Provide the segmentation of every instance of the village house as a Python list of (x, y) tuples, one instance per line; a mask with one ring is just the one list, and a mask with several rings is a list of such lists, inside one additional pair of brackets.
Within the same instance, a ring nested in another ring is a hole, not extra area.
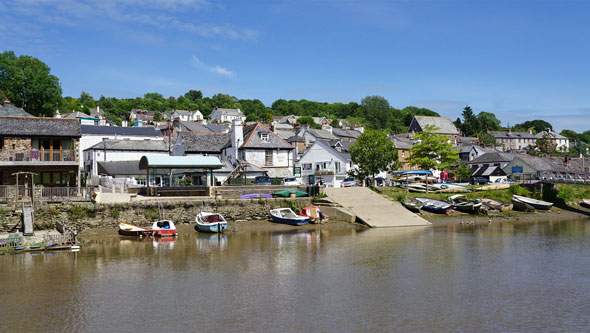
[(145, 140), (141, 141), (137, 140), (104, 140), (84, 150), (84, 170), (91, 176), (98, 176), (98, 162), (127, 161), (134, 161), (138, 163), (142, 156), (152, 156), (156, 155), (165, 156), (169, 155), (170, 147), (168, 141), (156, 140), (158, 141)]
[(398, 152), (398, 161), (400, 164), (400, 169), (398, 169), (402, 171), (411, 170), (417, 170), (417, 167), (410, 166), (410, 158), (411, 154), (410, 150), (413, 145), (410, 139), (392, 136), (390, 138)]
[[(0, 117), (0, 180), (2, 185), (13, 185), (17, 182), (12, 173), (24, 171), (34, 173), (34, 182), (45, 187), (79, 187), (79, 169), (80, 157), (78, 153), (79, 138), (81, 137), (80, 122), (76, 119), (65, 119), (26, 117)], [(24, 184), (25, 179), (19, 179), (19, 184)], [(22, 175), (18, 177), (26, 177)]]
[(571, 157), (567, 156), (563, 157), (542, 157), (526, 155), (517, 155), (511, 162), (506, 165), (503, 169), (512, 179), (518, 182), (523, 182), (535, 180), (544, 180), (567, 183), (590, 183), (590, 166), (587, 158)]
[(486, 178), (490, 181), (494, 181), (499, 178), (506, 178), (507, 174), (503, 169), (515, 158), (516, 154), (507, 153), (496, 151), (492, 151), (483, 154), (466, 163), (471, 169), (472, 177), (482, 177)]
[(131, 113), (129, 115), (129, 120), (132, 122), (140, 121), (140, 123), (145, 124), (153, 122), (154, 114), (155, 116), (155, 111), (136, 109), (132, 109)]
[(265, 169), (271, 178), (283, 178), (293, 176), (294, 158), (294, 147), (286, 141), (277, 135), (268, 128), (259, 122), (252, 125), (243, 126), (241, 120), (234, 120), (232, 123), (231, 139), (222, 151), (222, 159), (230, 161), (232, 164), (237, 165), (237, 160), (246, 161), (254, 165)]
[(100, 121), (100, 119), (92, 116), (88, 114), (78, 111), (73, 112), (61, 115), (58, 110), (54, 117), (56, 118), (71, 119), (77, 119), (79, 120), (81, 125), (99, 125)]
[(89, 148), (104, 140), (138, 140), (142, 141), (146, 140), (155, 141), (163, 141), (164, 137), (161, 132), (152, 127), (128, 127), (106, 126), (101, 126), (81, 125), (80, 128), (81, 132), (81, 136), (79, 144), (79, 151), (80, 161), (79, 168), (84, 169), (86, 163), (83, 152), (84, 150)]
[(353, 164), (351, 160), (350, 153), (343, 151), (341, 143), (336, 142), (333, 147), (330, 142), (323, 140), (316, 140), (305, 152), (297, 163), (301, 170), (302, 182), (306, 184), (315, 184), (321, 178), (327, 187), (340, 187), (344, 179), (348, 176), (348, 172), (353, 168)]
[(449, 137), (449, 143), (456, 145), (459, 143), (460, 133), (455, 126), (451, 120), (447, 117), (418, 116), (414, 116), (408, 128), (408, 133), (416, 133), (424, 131), (425, 128), (428, 124), (435, 127), (434, 133), (447, 136)]
[(163, 117), (168, 120), (175, 120), (177, 119), (181, 121), (189, 122), (193, 122), (202, 121), (203, 117), (202, 113), (198, 110), (193, 111), (181, 110), (173, 110), (169, 111), (166, 111), (163, 113)]
[(186, 132), (178, 132), (177, 140), (176, 142), (182, 144), (184, 155), (200, 155), (215, 156), (222, 160), (222, 149), (230, 142), (231, 134), (227, 133), (203, 132)]
[(550, 129), (540, 132), (535, 135), (537, 140), (544, 138), (550, 141), (553, 148), (557, 151), (561, 152), (565, 152), (569, 151), (569, 139), (566, 137)]
[(497, 146), (501, 150), (505, 152), (521, 152), (529, 149), (536, 144), (537, 136), (532, 133), (532, 131), (522, 132), (513, 132), (509, 129), (504, 131), (489, 131), (489, 133), (495, 138)]
[(243, 114), (240, 109), (234, 109), (218, 108), (216, 107), (211, 113), (210, 118), (212, 122), (220, 122), (218, 123), (231, 122), (235, 120), (239, 120), (242, 122), (244, 122), (246, 118)]

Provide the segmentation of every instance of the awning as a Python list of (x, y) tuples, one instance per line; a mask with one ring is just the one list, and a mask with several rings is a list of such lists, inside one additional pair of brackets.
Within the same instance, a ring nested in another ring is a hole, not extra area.
[(170, 169), (183, 168), (194, 168), (217, 169), (221, 169), (222, 164), (218, 158), (214, 156), (193, 155), (191, 156), (143, 156), (139, 162), (139, 169), (144, 170), (150, 168), (166, 168)]

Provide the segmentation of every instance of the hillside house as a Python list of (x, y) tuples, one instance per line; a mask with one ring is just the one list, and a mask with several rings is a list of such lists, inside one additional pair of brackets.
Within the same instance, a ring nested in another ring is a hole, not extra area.
[(305, 152), (297, 163), (301, 168), (302, 182), (308, 184), (313, 184), (318, 178), (322, 178), (327, 187), (340, 187), (342, 182), (347, 176), (349, 171), (354, 167), (350, 157), (350, 153), (343, 151), (342, 145), (337, 142), (334, 144), (324, 140), (316, 140)]
[(235, 120), (239, 120), (242, 122), (244, 122), (246, 118), (243, 114), (240, 109), (234, 109), (218, 108), (216, 107), (212, 112), (210, 116), (211, 121), (222, 123), (227, 122), (231, 123)]
[(434, 133), (450, 137), (448, 142), (454, 145), (458, 144), (460, 137), (460, 133), (455, 126), (451, 120), (447, 117), (418, 116), (414, 116), (408, 128), (408, 133), (415, 133), (422, 132), (427, 125), (431, 125), (437, 128)]

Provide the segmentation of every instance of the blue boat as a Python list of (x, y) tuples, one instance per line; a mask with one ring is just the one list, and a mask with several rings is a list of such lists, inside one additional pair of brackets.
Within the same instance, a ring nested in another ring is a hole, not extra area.
[(423, 204), (422, 209), (423, 210), (428, 211), (434, 213), (442, 214), (446, 214), (448, 215), (452, 208), (452, 204), (449, 203), (441, 200), (432, 199), (428, 198), (420, 198), (419, 197), (415, 198), (415, 199)]
[(242, 195), (241, 194), (240, 199), (251, 199), (268, 198), (272, 198), (272, 195), (268, 194), (260, 193), (250, 193), (252, 194), (248, 194)]
[(309, 217), (298, 215), (293, 212), (290, 208), (279, 208), (277, 209), (270, 210), (271, 217), (274, 222), (298, 226), (303, 225), (309, 223)]
[(221, 214), (217, 213), (203, 212), (199, 212), (201, 213), (197, 214), (196, 221), (195, 230), (202, 232), (207, 232), (218, 233), (223, 231), (227, 229), (227, 222)]

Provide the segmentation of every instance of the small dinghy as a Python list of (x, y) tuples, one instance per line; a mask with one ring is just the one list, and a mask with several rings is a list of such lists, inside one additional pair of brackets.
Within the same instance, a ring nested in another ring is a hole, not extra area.
[(298, 226), (306, 224), (310, 221), (309, 217), (297, 215), (289, 208), (279, 208), (270, 210), (271, 217), (274, 222)]
[(420, 213), (420, 209), (423, 207), (423, 203), (421, 201), (414, 199), (416, 198), (412, 198), (408, 197), (404, 203), (402, 203), (405, 208), (415, 213)]
[(196, 223), (195, 230), (202, 232), (209, 232), (218, 233), (223, 231), (227, 229), (227, 222), (222, 215), (218, 213), (206, 212), (199, 212), (196, 217)]
[(422, 209), (431, 212), (441, 214), (446, 214), (448, 215), (451, 210), (452, 206), (453, 205), (445, 201), (435, 199), (423, 198), (414, 198), (419, 201), (423, 203)]
[(512, 201), (515, 206), (516, 206), (516, 202), (528, 204), (529, 205), (536, 209), (543, 210), (549, 210), (553, 204), (553, 203), (548, 202), (540, 200), (538, 200), (522, 196), (514, 195), (512, 197)]
[(240, 199), (253, 199), (268, 198), (272, 198), (272, 195), (268, 194), (260, 193), (250, 193), (252, 194), (248, 194), (242, 195), (241, 194)]
[(590, 208), (590, 199), (582, 199), (581, 205), (585, 207)]
[(483, 205), (484, 205), (492, 209), (496, 210), (500, 212), (503, 212), (512, 210), (514, 204), (488, 198), (484, 198), (482, 199), (481, 200)]
[(455, 210), (471, 214), (475, 214), (479, 212), (482, 205), (481, 201), (479, 199), (473, 200), (468, 199), (465, 195), (458, 194), (454, 195), (448, 197), (448, 201), (453, 204)]
[(152, 229), (153, 231), (153, 235), (157, 237), (173, 237), (177, 235), (177, 231), (175, 226), (173, 222), (170, 220), (161, 220), (153, 223)]
[(297, 190), (281, 190), (283, 191), (278, 191), (273, 194), (273, 195), (281, 197), (289, 197), (292, 195), (294, 195), (296, 197), (303, 197), (308, 196), (308, 193), (303, 191)]
[(131, 224), (125, 223), (119, 223), (119, 229), (118, 233), (123, 236), (143, 237), (147, 237), (152, 235), (153, 234), (153, 230), (151, 230), (136, 226)]

